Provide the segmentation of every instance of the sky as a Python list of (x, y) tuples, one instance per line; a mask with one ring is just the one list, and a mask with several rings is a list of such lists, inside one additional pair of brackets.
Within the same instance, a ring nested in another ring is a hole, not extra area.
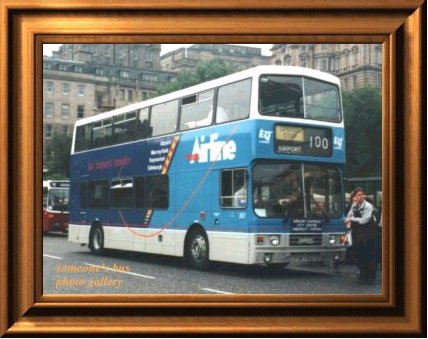
[[(192, 45), (193, 44), (161, 44), (161, 55), (165, 54), (173, 50), (183, 47), (188, 47)], [(262, 54), (267, 56), (271, 56), (270, 48), (272, 47), (272, 44), (238, 44), (236, 45), (255, 47), (262, 48)], [(61, 46), (61, 44), (44, 44), (43, 47), (43, 55), (51, 56), (52, 55), (52, 51), (58, 50), (59, 46)]]

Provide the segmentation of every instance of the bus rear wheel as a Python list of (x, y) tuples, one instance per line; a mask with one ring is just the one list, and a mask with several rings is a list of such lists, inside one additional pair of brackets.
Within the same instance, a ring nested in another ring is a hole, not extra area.
[(201, 270), (205, 270), (208, 269), (210, 264), (209, 259), (209, 245), (207, 237), (205, 233), (202, 230), (196, 229), (190, 233), (187, 243), (186, 250), (186, 257), (188, 262), (191, 267)]
[(100, 225), (96, 225), (91, 228), (89, 239), (89, 247), (91, 252), (98, 255), (103, 253), (104, 249), (104, 235), (102, 227)]

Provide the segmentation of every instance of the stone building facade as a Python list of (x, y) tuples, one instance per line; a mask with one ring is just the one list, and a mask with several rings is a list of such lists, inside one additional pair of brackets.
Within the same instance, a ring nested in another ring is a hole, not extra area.
[(272, 64), (281, 65), (288, 65), (306, 67), (332, 73), (340, 78), (344, 90), (350, 90), (368, 85), (377, 86), (382, 86), (382, 46), (377, 44), (275, 44), (272, 48)]
[[(176, 80), (176, 73), (160, 71), (160, 45), (88, 45), (67, 44), (61, 46), (59, 51), (53, 53), (52, 57), (43, 57), (43, 149), (44, 171), (48, 171), (52, 155), (46, 153), (46, 147), (54, 133), (72, 134), (74, 124), (76, 120), (147, 99), (159, 86)], [(139, 56), (135, 56), (138, 50)]]
[(131, 68), (160, 70), (160, 56), (161, 44), (63, 44), (57, 52), (53, 52), (53, 58), (57, 59), (77, 61), (101, 65), (111, 65)]
[(195, 44), (186, 48), (180, 48), (161, 56), (161, 66), (163, 70), (176, 72), (183, 71), (189, 71), (195, 68), (197, 64), (203, 61), (210, 60), (214, 58), (218, 58), (236, 66), (241, 70), (253, 67), (258, 65), (269, 64), (271, 63), (270, 57), (262, 55), (260, 48), (223, 44)]

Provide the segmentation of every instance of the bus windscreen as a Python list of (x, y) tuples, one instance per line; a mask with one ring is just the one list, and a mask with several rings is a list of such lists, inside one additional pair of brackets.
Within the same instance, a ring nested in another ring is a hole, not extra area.
[(303, 77), (278, 75), (264, 75), (260, 77), (259, 86), (259, 108), (260, 114), (267, 116), (301, 118), (332, 122), (341, 122), (341, 113), (338, 87), (333, 84)]

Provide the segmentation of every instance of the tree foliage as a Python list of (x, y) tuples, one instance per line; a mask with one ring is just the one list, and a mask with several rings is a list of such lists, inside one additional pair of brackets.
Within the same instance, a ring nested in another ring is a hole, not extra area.
[(47, 144), (46, 149), (46, 153), (51, 155), (50, 161), (46, 164), (49, 170), (49, 179), (68, 179), (70, 172), (70, 153), (71, 149), (72, 137), (65, 134), (54, 133), (51, 140)]
[(183, 71), (177, 73), (177, 81), (161, 86), (160, 87), (157, 92), (157, 95), (161, 95), (169, 93), (177, 90), (186, 88), (200, 83), (218, 78), (238, 71), (237, 67), (233, 65), (228, 63), (221, 59), (216, 58), (210, 60), (199, 63), (196, 68), (190, 71)]
[(346, 156), (345, 177), (364, 177), (381, 176), (382, 172), (382, 104), (381, 89), (377, 87), (362, 87), (349, 92), (343, 92), (343, 103), (345, 119), (346, 147)]

